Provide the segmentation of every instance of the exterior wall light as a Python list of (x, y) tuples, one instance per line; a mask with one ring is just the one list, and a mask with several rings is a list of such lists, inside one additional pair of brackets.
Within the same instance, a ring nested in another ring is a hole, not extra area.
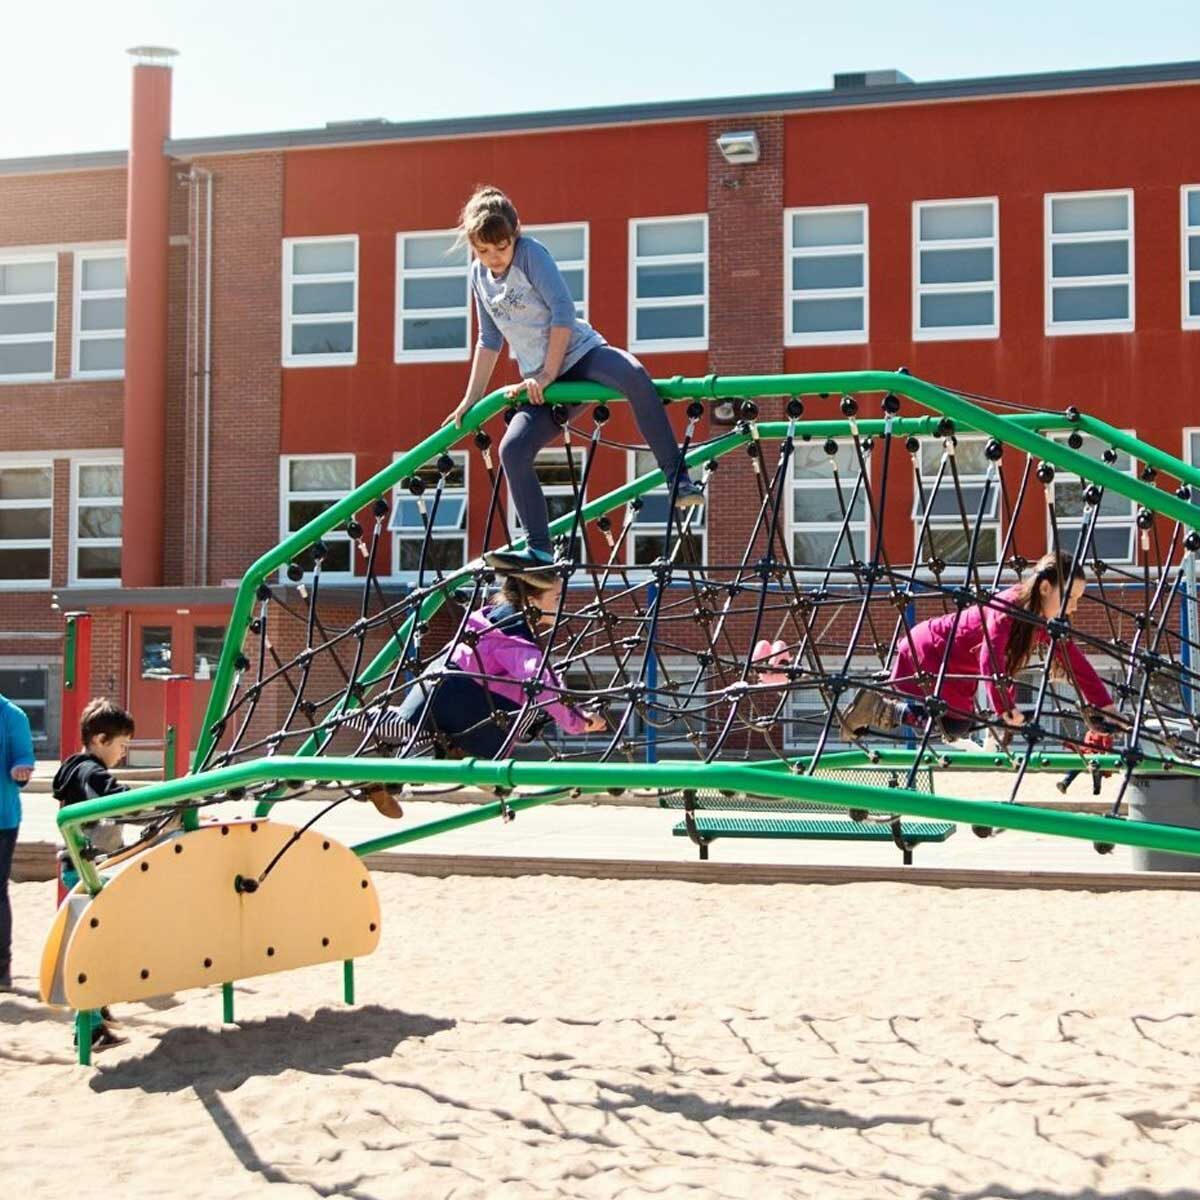
[(760, 146), (756, 131), (724, 132), (716, 140), (718, 148), (727, 162), (734, 165), (747, 165), (757, 163), (760, 157)]

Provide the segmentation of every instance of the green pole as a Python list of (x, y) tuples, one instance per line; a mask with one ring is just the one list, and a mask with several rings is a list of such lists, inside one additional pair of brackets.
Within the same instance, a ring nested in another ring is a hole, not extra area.
[(173, 778), (177, 775), (175, 769), (176, 749), (176, 730), (174, 725), (168, 725), (164, 737), (164, 751), (163, 768), (164, 778)]
[(77, 1011), (75, 1021), (75, 1034), (77, 1046), (78, 1064), (85, 1066), (91, 1065), (92, 1045), (94, 1015), (92, 1009)]
[(343, 982), (344, 1002), (348, 1005), (353, 1005), (355, 1001), (355, 986), (354, 963), (353, 959), (348, 959), (343, 962)]
[(222, 1011), (223, 1023), (230, 1024), (235, 1023), (234, 994), (234, 985), (233, 981), (222, 982)]

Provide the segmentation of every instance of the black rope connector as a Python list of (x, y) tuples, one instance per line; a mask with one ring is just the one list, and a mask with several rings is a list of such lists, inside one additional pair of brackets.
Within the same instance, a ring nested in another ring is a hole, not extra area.
[(1094, 484), (1090, 484), (1084, 489), (1083, 496), (1084, 502), (1090, 507), (1095, 507), (1100, 503), (1103, 497), (1103, 490), (1098, 486)]
[(363, 527), (357, 520), (352, 518), (347, 522), (346, 529), (347, 534), (351, 540), (359, 540), (363, 535)]
[(593, 422), (598, 426), (602, 426), (609, 421), (611, 414), (610, 409), (604, 404), (597, 404), (592, 411)]
[(288, 564), (286, 572), (288, 580), (294, 583), (300, 582), (303, 578), (304, 574), (304, 568), (297, 562), (293, 561)]
[(570, 414), (568, 409), (565, 405), (559, 404), (551, 405), (551, 416), (554, 422), (560, 427), (564, 426), (568, 423)]
[(249, 669), (251, 664), (248, 658), (243, 654), (239, 653), (236, 657), (234, 661), (235, 670), (242, 671)]
[(944, 417), (939, 420), (935, 430), (935, 435), (939, 438), (947, 438), (952, 436), (955, 431), (955, 424), (951, 419)]
[(320, 564), (327, 557), (328, 551), (328, 546), (323, 540), (318, 539), (311, 548), (311, 553), (315, 563)]
[(746, 422), (752, 422), (757, 418), (759, 411), (757, 403), (750, 399), (743, 399), (740, 404), (738, 411), (740, 418)]
[(1102, 457), (1104, 462), (1109, 465), (1115, 464), (1118, 458), (1117, 451), (1111, 447), (1106, 447), (1103, 452)]
[(884, 396), (881, 407), (884, 413), (888, 415), (895, 415), (899, 413), (900, 409), (900, 399), (894, 393), (890, 392)]
[(481, 429), (476, 431), (473, 441), (476, 448), (481, 452), (490, 448), (492, 439), (486, 431)]
[(390, 509), (388, 502), (382, 498), (377, 498), (372, 507), (372, 513), (375, 518), (382, 518), (387, 516)]
[(1200, 550), (1200, 532), (1193, 530), (1186, 536), (1184, 542), (1185, 548), (1194, 553)]
[(1077, 423), (1080, 419), (1080, 411), (1077, 406), (1072, 405), (1067, 407), (1064, 411), (1067, 419), (1073, 423)]
[(1154, 525), (1154, 517), (1151, 511), (1143, 507), (1138, 510), (1136, 517), (1136, 524), (1139, 530), (1149, 530)]
[(833, 457), (837, 455), (839, 447), (835, 439), (829, 437), (823, 444), (823, 450), (829, 457)]
[(704, 407), (702, 403), (698, 400), (694, 400), (688, 404), (685, 411), (688, 418), (692, 420), (697, 420), (703, 415)]
[(425, 481), (418, 476), (414, 475), (407, 478), (402, 484), (410, 494), (416, 497), (420, 497), (426, 489)]
[(1146, 482), (1153, 482), (1157, 477), (1157, 470), (1152, 466), (1148, 464), (1143, 466), (1140, 475), (1141, 479)]
[(919, 439), (914, 436), (909, 436), (905, 442), (905, 450), (911, 455), (916, 455), (920, 448)]
[(858, 404), (855, 398), (850, 395), (844, 395), (841, 399), (839, 407), (843, 417), (850, 418), (855, 417), (858, 412)]
[(455, 463), (453, 458), (448, 454), (443, 453), (437, 460), (436, 467), (438, 474), (444, 479), (450, 476), (455, 468)]
[(992, 438), (985, 445), (985, 458), (991, 462), (996, 462), (1000, 461), (1003, 455), (1003, 445), (998, 439)]
[(797, 397), (791, 397), (788, 402), (786, 408), (786, 414), (791, 420), (799, 419), (803, 414), (804, 409), (802, 401)]
[(266, 583), (261, 583), (256, 590), (256, 599), (261, 602), (270, 600), (272, 596), (271, 588)]
[(1055, 476), (1055, 468), (1051, 463), (1043, 461), (1039, 463), (1036, 474), (1039, 481), (1044, 484), (1048, 484), (1052, 482)]
[(1078, 430), (1072, 430), (1068, 436), (1067, 441), (1068, 446), (1074, 450), (1080, 450), (1083, 444), (1083, 438)]
[(243, 876), (239, 874), (235, 876), (234, 884), (235, 892), (239, 894), (251, 894), (257, 891), (259, 886), (259, 880), (252, 878)]

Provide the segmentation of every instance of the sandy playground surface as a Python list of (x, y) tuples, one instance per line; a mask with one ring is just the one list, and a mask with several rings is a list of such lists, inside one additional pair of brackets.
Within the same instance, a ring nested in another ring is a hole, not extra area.
[(118, 1007), (129, 1044), (98, 1056), (95, 1069), (73, 1065), (69, 1016), (38, 1005), (32, 975), (51, 904), (48, 884), (15, 885), (17, 994), (0, 996), (0, 1178), (5, 1196), (40, 1199), (94, 1186), (119, 1197), (347, 1196), (356, 1198), (657, 1197), (944, 1197), (1099, 1200), (1200, 1197), (1200, 921), (1196, 894), (957, 891), (888, 884), (752, 887), (538, 878), (445, 880), (379, 875), (385, 918), (382, 949), (359, 966), (359, 1008), (340, 1005), (340, 968), (330, 965), (238, 984), (239, 1028), (219, 1029), (219, 990)]

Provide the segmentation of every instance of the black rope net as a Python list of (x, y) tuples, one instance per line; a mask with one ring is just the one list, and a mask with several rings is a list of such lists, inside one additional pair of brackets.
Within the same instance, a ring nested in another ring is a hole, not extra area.
[[(920, 770), (950, 763), (945, 750), (986, 746), (1011, 775), (1010, 800), (1047, 752), (1080, 746), (1090, 714), (1059, 644), (1073, 640), (1106, 679), (1116, 710), (1105, 717), (1122, 773), (1114, 813), (1133, 772), (1148, 759), (1196, 760), (1198, 748), (1194, 558), (1198, 535), (1078, 476), (942, 420), (923, 438), (899, 433), (899, 400), (889, 394), (869, 436), (855, 397), (828, 398), (842, 433), (815, 437), (798, 399), (790, 400), (768, 439), (754, 402), (738, 402), (737, 449), (708, 461), (701, 476), (709, 507), (722, 502), (718, 471), (749, 473), (752, 503), (724, 516), (720, 528), (741, 530), (736, 554), (708, 545), (705, 508), (676, 509), (677, 477), (595, 519), (583, 518), (595, 464), (602, 456), (640, 450), (606, 436), (605, 406), (558, 410), (563, 430), (556, 515), (565, 519), (554, 576), (565, 584), (550, 616), (528, 612), (537, 662), (519, 701), (500, 704), (485, 685), (502, 681), (472, 667), (488, 701), (477, 728), (489, 728), (496, 758), (533, 755), (556, 761), (643, 762), (657, 758), (776, 759), (803, 773), (828, 769), (845, 750), (912, 752), (891, 780), (912, 787)], [(408, 479), (394, 502), (386, 495), (289, 566), (286, 581), (263, 582), (233, 691), (201, 771), (251, 758), (299, 754), (404, 757), (459, 754), (456, 742), (431, 717), (460, 647), (472, 650), (471, 614), (492, 600), (498, 580), (481, 558), (463, 564), (462, 540), (443, 537), (466, 521), (461, 459), (446, 453)], [(1014, 613), (1015, 621), (1036, 624), (1035, 650), (1019, 677), (993, 680), (1017, 688), (1024, 725), (1008, 726), (986, 704), (983, 678), (971, 676), (979, 696), (966, 738), (953, 743), (941, 692), (962, 677), (949, 670), (953, 628), (971, 613), (1004, 604), (1003, 595), (1046, 550), (1061, 551), (1086, 570), (1089, 585), (1075, 615)], [(939, 669), (921, 673), (921, 719), (893, 730), (859, 735), (843, 726), (847, 707), (862, 692), (904, 700), (888, 672), (919, 624), (937, 615), (951, 622), (951, 637)], [(503, 482), (488, 434), (479, 432), (469, 450), (490, 481), (484, 548), (508, 541)], [(1136, 474), (1140, 467), (1120, 450), (1068, 429), (1060, 436), (1086, 457)], [(570, 704), (602, 727), (584, 735), (567, 735), (546, 717), (551, 703)], [(699, 441), (700, 404), (689, 405), (683, 451), (701, 457), (730, 434)], [(412, 580), (402, 588), (379, 570), (383, 547), (399, 531), (399, 561)], [(897, 497), (911, 494), (912, 534), (897, 539), (884, 518)], [(424, 703), (402, 724), (394, 711), (416, 685)], [(272, 796), (302, 796), (314, 785), (280, 780)]]

